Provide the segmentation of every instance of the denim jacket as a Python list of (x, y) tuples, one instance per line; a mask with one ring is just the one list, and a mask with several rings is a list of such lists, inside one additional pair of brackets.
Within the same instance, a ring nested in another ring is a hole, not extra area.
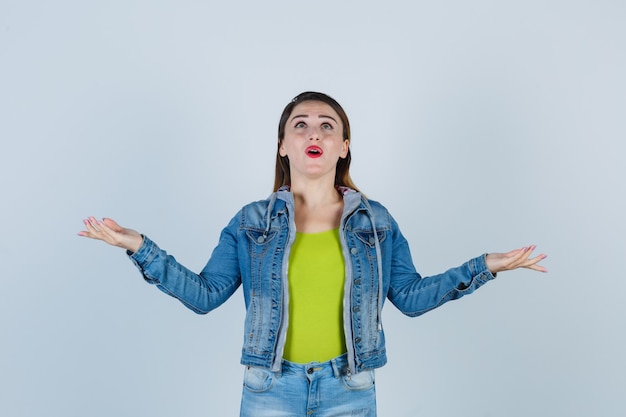
[[(246, 313), (241, 363), (280, 371), (289, 319), (288, 264), (291, 248), (295, 238), (294, 199), (288, 188), (284, 187), (267, 199), (244, 206), (223, 230), (218, 243), (202, 272), (198, 275), (184, 267), (147, 237), (138, 251), (129, 255), (147, 281), (180, 301), (196, 313), (205, 314), (222, 304), (243, 284)], [(386, 297), (402, 312), (409, 316), (418, 316), (447, 302), (472, 292), (494, 277), (486, 268), (485, 254), (436, 276), (423, 277), (415, 271), (407, 242), (401, 233), (396, 222), (381, 204), (367, 199), (358, 192), (340, 187), (344, 200), (344, 208), (340, 225), (340, 238), (346, 269), (343, 308), (344, 330), (350, 371), (354, 373), (383, 366), (387, 362), (381, 313)]]

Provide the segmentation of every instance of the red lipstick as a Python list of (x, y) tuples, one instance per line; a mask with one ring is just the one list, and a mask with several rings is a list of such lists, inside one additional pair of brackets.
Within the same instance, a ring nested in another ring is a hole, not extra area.
[(323, 153), (322, 149), (318, 146), (314, 145), (307, 147), (305, 151), (307, 155), (308, 156), (312, 158), (317, 158), (321, 157)]

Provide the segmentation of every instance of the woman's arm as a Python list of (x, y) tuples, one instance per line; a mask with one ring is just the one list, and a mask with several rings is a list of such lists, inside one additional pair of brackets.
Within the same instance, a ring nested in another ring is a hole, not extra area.
[[(148, 238), (131, 229), (123, 228), (111, 219), (106, 218), (100, 221), (92, 217), (83, 221), (88, 230), (77, 233), (81, 236), (103, 241), (111, 245), (126, 249), (131, 260), (141, 272), (146, 282), (156, 285), (160, 290), (182, 302), (186, 307), (199, 314), (205, 314), (224, 303), (235, 291), (241, 283), (238, 260), (236, 235), (227, 227), (222, 233), (219, 243), (207, 265), (200, 274), (195, 273), (178, 262), (173, 256), (168, 254)], [(218, 268), (213, 267), (216, 263)]]
[(526, 268), (537, 271), (546, 272), (546, 268), (537, 264), (547, 256), (543, 254), (530, 258), (535, 247), (534, 245), (504, 253), (494, 253), (477, 257), (456, 268), (452, 268), (441, 274), (424, 277), (417, 273), (413, 264), (407, 241), (402, 235), (394, 220), (392, 237), (390, 284), (388, 298), (400, 311), (409, 316), (417, 316), (438, 307), (447, 302), (461, 297), (470, 294), (495, 277), (498, 272), (520, 268)]

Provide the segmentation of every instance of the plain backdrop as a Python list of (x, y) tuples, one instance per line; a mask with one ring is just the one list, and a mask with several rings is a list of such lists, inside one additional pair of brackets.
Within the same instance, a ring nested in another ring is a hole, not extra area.
[(403, 316), (388, 302), (383, 313), (390, 362), (376, 373), (380, 417), (429, 417), (624, 416), (626, 383), (624, 278), (625, 234), (626, 3), (617, 0), (437, 1), (138, 1), (0, 1), (0, 285), (0, 415), (9, 417), (128, 416), (238, 416), (243, 368), (239, 363), (244, 313), (242, 290), (209, 316), (198, 316), (144, 281), (122, 250), (76, 236), (86, 216), (110, 217), (151, 237), (186, 266), (199, 271), (207, 260), (221, 230), (244, 203), (268, 197), (272, 187), (278, 117), (285, 104), (303, 90), (318, 90), (334, 96), (346, 109), (352, 123), (353, 179), (370, 198), (383, 202), (393, 214), (410, 243), (415, 264), (423, 275), (435, 274), (485, 252), (500, 252), (535, 243), (547, 255), (548, 275), (525, 270), (504, 273), (476, 293), (413, 320)]

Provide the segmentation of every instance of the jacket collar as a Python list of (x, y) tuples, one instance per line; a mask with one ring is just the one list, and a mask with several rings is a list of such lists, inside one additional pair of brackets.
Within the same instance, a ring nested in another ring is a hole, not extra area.
[[(343, 197), (344, 201), (344, 215), (352, 212), (360, 207), (365, 208), (368, 212), (371, 211), (369, 204), (363, 201), (365, 198), (360, 192), (345, 186), (338, 186), (337, 189)], [(290, 207), (294, 208), (294, 199), (289, 185), (283, 185), (274, 193), (270, 197), (270, 212), (274, 205), (276, 200), (277, 199), (282, 200)]]

